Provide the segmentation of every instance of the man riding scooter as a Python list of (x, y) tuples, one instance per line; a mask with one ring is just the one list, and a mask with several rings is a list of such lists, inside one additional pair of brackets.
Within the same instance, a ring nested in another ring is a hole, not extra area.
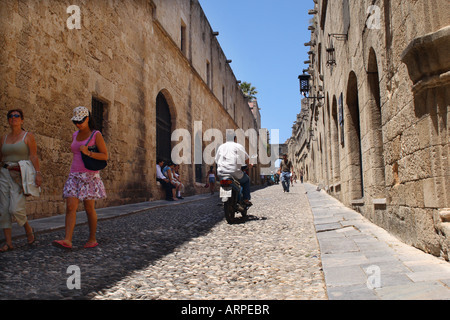
[(242, 166), (247, 164), (251, 168), (253, 164), (249, 164), (249, 156), (246, 152), (243, 146), (237, 143), (237, 137), (234, 135), (234, 141), (231, 141), (230, 137), (227, 137), (227, 142), (219, 147), (216, 153), (215, 160), (217, 164), (217, 175), (220, 177), (230, 175), (239, 182), (243, 189), (243, 201), (248, 207), (252, 205), (250, 201), (251, 197), (250, 190), (250, 180), (247, 174), (242, 171)]

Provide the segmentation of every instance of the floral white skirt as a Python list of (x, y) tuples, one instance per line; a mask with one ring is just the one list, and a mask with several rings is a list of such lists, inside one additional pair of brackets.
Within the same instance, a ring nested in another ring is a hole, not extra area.
[(76, 172), (74, 173), (70, 173), (68, 179), (65, 184), (63, 191), (63, 198), (76, 198), (80, 200), (97, 200), (106, 198), (106, 193), (104, 185), (98, 172)]

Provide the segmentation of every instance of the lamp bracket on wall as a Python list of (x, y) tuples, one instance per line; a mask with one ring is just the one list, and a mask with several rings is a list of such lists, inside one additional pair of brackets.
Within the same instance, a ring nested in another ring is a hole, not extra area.
[(321, 100), (325, 98), (324, 96), (320, 96), (320, 95), (316, 97), (315, 96), (311, 97), (308, 96), (304, 94), (304, 96), (303, 94), (304, 98), (309, 99), (316, 99), (320, 101)]
[(342, 34), (332, 33), (327, 35), (330, 37), (332, 37), (336, 39), (337, 40), (343, 41), (347, 41), (348, 39), (348, 33), (346, 34)]

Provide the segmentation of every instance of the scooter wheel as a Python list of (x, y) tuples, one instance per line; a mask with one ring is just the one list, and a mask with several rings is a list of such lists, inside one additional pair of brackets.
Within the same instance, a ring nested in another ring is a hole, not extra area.
[(225, 218), (228, 223), (229, 224), (233, 224), (235, 221), (235, 210), (231, 202), (232, 201), (228, 201), (224, 204)]

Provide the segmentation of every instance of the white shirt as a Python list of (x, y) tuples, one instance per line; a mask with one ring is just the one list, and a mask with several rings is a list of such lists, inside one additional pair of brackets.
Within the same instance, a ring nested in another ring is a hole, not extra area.
[(29, 195), (37, 197), (41, 196), (40, 195), (41, 189), (35, 185), (36, 170), (35, 169), (31, 161), (29, 160), (22, 160), (18, 162), (20, 167), (22, 179), (22, 184), (25, 196), (29, 196)]
[(215, 160), (218, 166), (217, 171), (218, 176), (228, 175), (232, 175), (235, 179), (240, 179), (243, 177), (243, 173), (241, 169), (245, 162), (249, 157), (245, 150), (243, 146), (237, 143), (233, 142), (228, 142), (222, 145), (217, 149)]
[(165, 180), (167, 179), (162, 173), (161, 168), (157, 163), (156, 168), (156, 178), (158, 179)]

